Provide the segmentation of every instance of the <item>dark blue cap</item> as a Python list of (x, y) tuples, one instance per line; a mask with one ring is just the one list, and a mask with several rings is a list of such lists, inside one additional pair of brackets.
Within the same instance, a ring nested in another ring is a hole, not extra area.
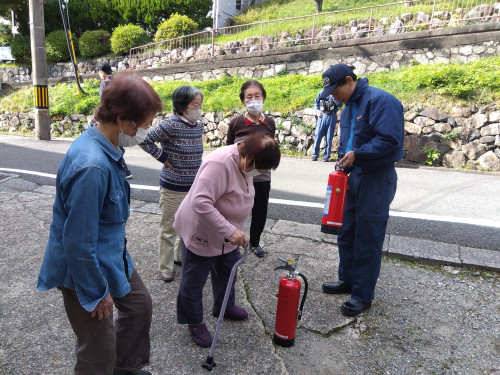
[(322, 75), (323, 85), (323, 90), (320, 94), (320, 100), (332, 94), (335, 89), (340, 81), (353, 74), (352, 68), (348, 65), (341, 63), (330, 66)]

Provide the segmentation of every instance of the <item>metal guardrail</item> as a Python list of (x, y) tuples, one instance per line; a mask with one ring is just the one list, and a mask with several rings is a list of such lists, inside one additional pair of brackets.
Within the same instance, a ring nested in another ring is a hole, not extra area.
[(129, 65), (134, 68), (147, 67), (160, 67), (175, 63), (201, 59), (213, 58), (219, 55), (224, 55), (273, 49), (301, 45), (323, 43), (354, 38), (361, 38), (414, 31), (460, 26), (481, 22), (500, 22), (500, 4), (494, 0), (407, 0), (392, 3), (316, 14), (221, 28), (205, 31), (132, 48), (129, 54)]

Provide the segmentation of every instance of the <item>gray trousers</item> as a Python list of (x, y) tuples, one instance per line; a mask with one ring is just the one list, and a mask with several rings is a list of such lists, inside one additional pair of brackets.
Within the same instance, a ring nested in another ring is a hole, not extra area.
[(135, 371), (149, 364), (150, 356), (150, 338), (149, 334), (152, 316), (152, 301), (149, 293), (135, 268), (129, 280), (131, 291), (122, 298), (113, 298), (114, 304), (117, 309), (117, 319), (113, 322), (113, 315), (105, 319), (91, 318), (91, 313), (82, 308), (74, 289), (61, 288), (67, 315), (74, 332), (77, 337), (75, 375), (112, 375), (114, 370)]

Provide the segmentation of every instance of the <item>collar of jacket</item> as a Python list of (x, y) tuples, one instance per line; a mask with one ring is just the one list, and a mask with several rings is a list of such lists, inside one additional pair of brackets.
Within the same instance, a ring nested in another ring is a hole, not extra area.
[(261, 123), (262, 124), (266, 124), (266, 122), (264, 114), (261, 112), (258, 123), (254, 123), (252, 119), (249, 116), (248, 112), (245, 112), (245, 116), (244, 117), (245, 121), (245, 125), (248, 126), (253, 124), (257, 125)]
[(98, 130), (96, 126), (89, 126), (87, 130), (87, 134), (90, 139), (101, 147), (105, 153), (109, 155), (113, 160), (118, 161), (123, 155), (118, 149), (114, 147), (108, 139)]
[(363, 80), (358, 80), (355, 88), (351, 96), (347, 105), (349, 105), (354, 102), (357, 102), (361, 97), (364, 93), (368, 87), (368, 84)]

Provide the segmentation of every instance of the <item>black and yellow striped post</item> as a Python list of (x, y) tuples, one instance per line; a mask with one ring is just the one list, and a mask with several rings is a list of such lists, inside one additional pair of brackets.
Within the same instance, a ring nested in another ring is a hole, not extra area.
[(48, 86), (44, 85), (34, 85), (34, 107), (40, 109), (48, 109), (49, 107)]
[(34, 92), (34, 109), (35, 135), (38, 140), (50, 140), (51, 136), (50, 131), (50, 121), (49, 106), (47, 68), (45, 42), (44, 13), (43, 5), (46, 1), (34, 0), (29, 0), (30, 32), (32, 64), (32, 76)]

